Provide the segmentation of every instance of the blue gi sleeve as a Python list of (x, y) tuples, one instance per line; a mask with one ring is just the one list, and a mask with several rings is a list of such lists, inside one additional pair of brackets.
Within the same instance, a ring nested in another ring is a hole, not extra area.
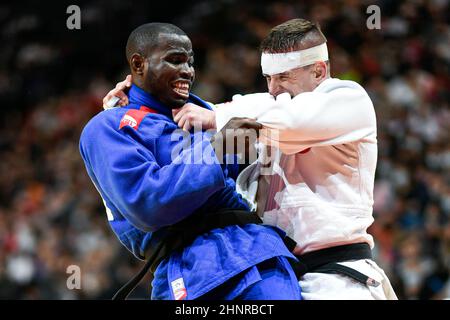
[(204, 138), (185, 149), (168, 165), (160, 166), (150, 148), (143, 143), (146, 137), (154, 135), (151, 131), (152, 125), (145, 125), (146, 118), (139, 127), (139, 132), (131, 128), (126, 128), (118, 130), (99, 121), (95, 125), (87, 126), (83, 132), (80, 142), (80, 150), (84, 158), (88, 159), (100, 187), (104, 193), (125, 218), (138, 229), (148, 232), (152, 232), (164, 226), (173, 224), (187, 217), (204, 204), (210, 196), (225, 186), (225, 177), (219, 162), (209, 163), (192, 164), (193, 154), (212, 152), (210, 141)]

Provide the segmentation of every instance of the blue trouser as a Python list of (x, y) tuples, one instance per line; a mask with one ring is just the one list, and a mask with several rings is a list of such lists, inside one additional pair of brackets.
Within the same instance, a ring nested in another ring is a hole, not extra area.
[(198, 300), (301, 300), (301, 290), (297, 279), (286, 257), (280, 256), (265, 261), (242, 272), (218, 287), (207, 293), (199, 297)]

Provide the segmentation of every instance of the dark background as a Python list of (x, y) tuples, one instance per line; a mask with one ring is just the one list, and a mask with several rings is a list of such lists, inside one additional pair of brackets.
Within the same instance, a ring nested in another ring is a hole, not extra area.
[[(212, 102), (221, 102), (231, 99), (233, 94), (266, 91), (265, 82), (260, 73), (258, 44), (273, 26), (292, 18), (301, 17), (319, 22), (328, 39), (332, 77), (356, 80), (366, 88), (374, 102), (378, 121), (379, 156), (375, 188), (374, 223), (369, 230), (375, 237), (375, 259), (389, 276), (399, 297), (403, 299), (437, 299), (450, 298), (448, 274), (450, 267), (450, 193), (449, 94), (450, 36), (448, 0), (384, 1), (237, 1), (233, 0), (174, 2), (168, 1), (93, 1), (56, 2), (18, 1), (0, 4), (0, 292), (1, 299), (107, 299), (140, 268), (141, 263), (120, 245), (109, 227), (101, 200), (86, 174), (78, 150), (79, 135), (85, 123), (101, 110), (101, 98), (128, 73), (124, 49), (129, 32), (141, 24), (154, 21), (174, 23), (182, 28), (193, 41), (197, 79), (193, 92)], [(67, 290), (66, 267), (77, 264), (82, 270), (82, 290)], [(381, 30), (367, 30), (366, 7), (376, 3), (381, 9)], [(81, 7), (81, 30), (68, 30), (66, 7), (75, 3)], [(149, 298), (150, 278), (133, 293), (133, 298)]]

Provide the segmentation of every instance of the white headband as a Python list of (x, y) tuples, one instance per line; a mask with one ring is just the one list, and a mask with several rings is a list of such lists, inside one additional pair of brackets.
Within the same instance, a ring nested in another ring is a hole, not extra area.
[(268, 75), (273, 75), (281, 73), (293, 69), (309, 65), (314, 63), (318, 61), (328, 61), (328, 52), (326, 43), (306, 49), (292, 52), (271, 54), (266, 53), (262, 53), (261, 58), (261, 65), (263, 74)]

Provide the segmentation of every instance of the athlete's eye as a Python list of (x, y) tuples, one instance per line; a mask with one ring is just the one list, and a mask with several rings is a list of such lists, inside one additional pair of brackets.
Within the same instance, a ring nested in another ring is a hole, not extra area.
[(165, 60), (169, 62), (169, 63), (176, 64), (180, 64), (185, 62), (185, 58), (184, 58), (180, 56), (170, 56)]

